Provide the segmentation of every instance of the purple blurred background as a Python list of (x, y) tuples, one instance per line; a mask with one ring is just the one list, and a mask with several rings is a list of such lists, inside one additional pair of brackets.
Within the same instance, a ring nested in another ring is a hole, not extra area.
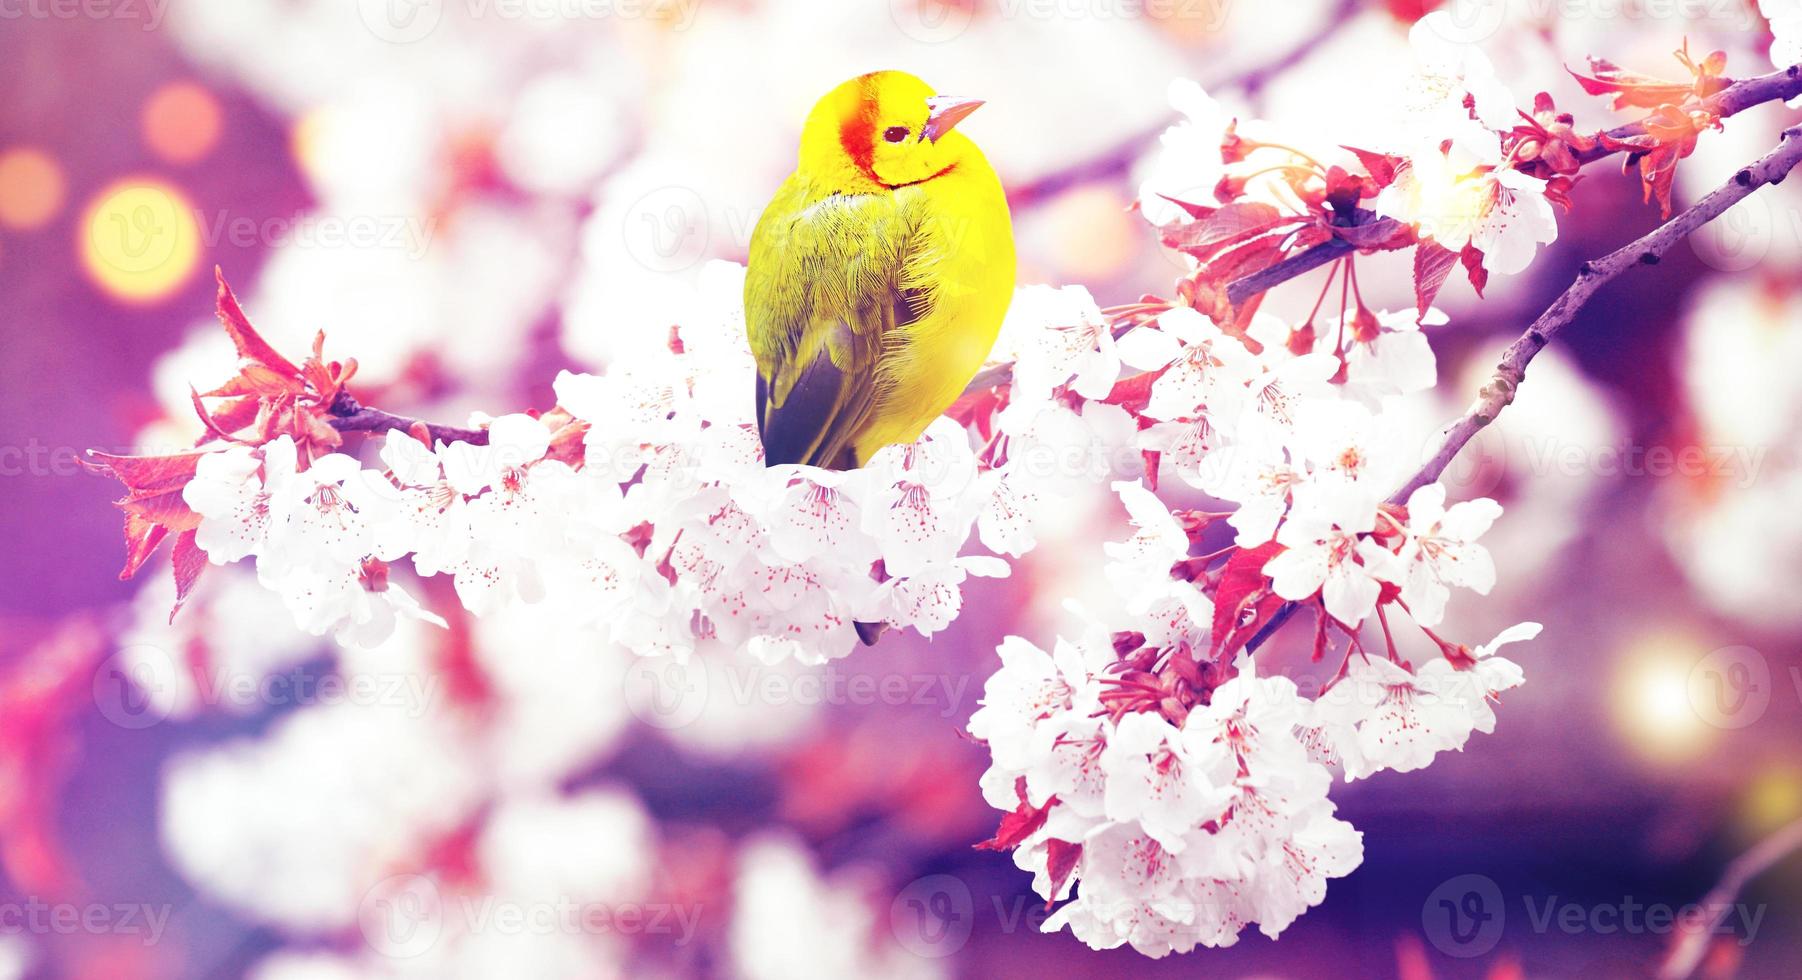
[[(1011, 186), (1027, 185), (1157, 130), (1170, 77), (1225, 80), (1307, 42), (1336, 14), (1324, 3), (1288, 14), (1212, 7), (1225, 21), (1127, 16), (1070, 24), (955, 3), (944, 16), (973, 18), (962, 37), (921, 39), (912, 3), (853, 4), (831, 15), (743, 0), (707, 0), (626, 23), (485, 24), (454, 5), (432, 36), (401, 43), (368, 33), (352, 3), (195, 2), (165, 11), (64, 16), (21, 4), (0, 26), (0, 264), (5, 586), (0, 592), (0, 902), (167, 909), (168, 928), (152, 943), (122, 929), (24, 927), (9, 919), (0, 976), (150, 977), (411, 975), (407, 963), (370, 965), (356, 926), (284, 916), (172, 858), (165, 783), (171, 759), (274, 731), (295, 705), (178, 711), (142, 730), (109, 721), (94, 680), (157, 604), (123, 581), (115, 483), (80, 470), (74, 454), (168, 438), (177, 410), (156, 365), (206, 327), (217, 264), (288, 349), (323, 327), (338, 352), (385, 344), (370, 373), (388, 408), (444, 414), (545, 404), (556, 367), (599, 363), (631, 318), (592, 310), (646, 268), (615, 262), (638, 202), (661, 185), (690, 187), (714, 218), (705, 254), (743, 260), (734, 222), (779, 180), (804, 96), (855, 70), (889, 64), (996, 85), (981, 138)], [(633, 796), (654, 827), (649, 893), (700, 908), (693, 941), (633, 935), (569, 975), (758, 975), (731, 880), (747, 841), (785, 833), (821, 876), (862, 897), (870, 936), (849, 936), (795, 898), (792, 943), (880, 947), (884, 972), (970, 976), (1647, 976), (1672, 940), (1668, 929), (1616, 925), (1622, 907), (1695, 902), (1741, 850), (1802, 813), (1802, 713), (1795, 496), (1784, 489), (1802, 425), (1782, 417), (1761, 432), (1726, 428), (1735, 405), (1784, 407), (1797, 382), (1756, 367), (1792, 348), (1747, 331), (1750, 317), (1796, 331), (1802, 249), (1794, 194), (1770, 198), (1753, 260), (1707, 243), (1609, 287), (1559, 340), (1559, 360), (1530, 374), (1516, 423), (1482, 439), (1453, 492), (1496, 495), (1509, 509), (1493, 541), (1503, 585), (1491, 599), (1455, 605), (1448, 621), (1466, 638), (1526, 617), (1547, 623), (1493, 733), (1424, 770), (1337, 787), (1341, 813), (1365, 833), (1366, 862), (1275, 943), (1251, 932), (1235, 947), (1157, 961), (1035, 932), (1029, 881), (1003, 856), (970, 848), (994, 828), (975, 784), (987, 755), (960, 735), (1004, 634), (1048, 635), (1036, 596), (1078, 581), (1076, 544), (1050, 547), (1009, 580), (982, 583), (956, 627), (929, 643), (912, 637), (842, 672), (894, 670), (963, 686), (902, 704), (825, 704), (811, 711), (729, 721), (711, 738), (764, 746), (741, 752), (696, 747), (628, 718), (552, 782), (566, 795), (604, 786)], [(435, 272), (382, 302), (472, 306), (498, 322), (382, 339), (388, 321), (313, 322), (332, 302), (357, 303), (352, 271), (319, 282), (313, 305), (293, 301), (314, 262), (383, 270), (360, 256), (281, 257), (321, 246), (259, 231), (241, 242), (208, 234), (207, 221), (332, 215), (429, 218)], [(1175, 273), (1127, 206), (1136, 189), (1131, 154), (1018, 209), (1023, 282), (1082, 282), (1103, 305), (1167, 288)], [(1454, 324), (1434, 334), (1449, 418), (1498, 344), (1561, 290), (1576, 266), (1656, 224), (1636, 185), (1600, 166), (1548, 256), (1480, 302), (1459, 284), (1444, 299)], [(1736, 24), (1603, 16), (1533, 22), (1531, 11), (1496, 40), (1575, 61), (1585, 50), (1651, 67), (1682, 39), (1730, 49), (1730, 73), (1759, 71), (1762, 41)], [(194, 256), (112, 279), (90, 268), (115, 182), (142, 177), (175, 187), (201, 219)], [(1248, 100), (1258, 115), (1281, 122), (1327, 88), (1358, 89), (1351, 59), (1404, 49), (1411, 4), (1370, 4)], [(1759, 924), (1716, 943), (1702, 975), (1792, 978), (1802, 972), (1802, 863), (1789, 859), (1741, 897)], [(1692, 163), (1719, 176), (1758, 154), (1797, 113), (1770, 107), (1737, 119)], [(1760, 450), (1759, 472), (1615, 473), (1603, 462), (1691, 448)], [(907, 899), (925, 894), (974, 928), (953, 950), (908, 937)], [(1470, 893), (1470, 874), (1489, 884), (1477, 911), (1501, 918), (1500, 936), (1466, 944), (1438, 900)], [(331, 795), (301, 795), (293, 834), (342, 820)], [(326, 644), (295, 633), (300, 675), (340, 670)], [(470, 297), (494, 291), (463, 264), (487, 267), (518, 292), (495, 313)], [(484, 684), (480, 654), (430, 661), (447, 676)], [(492, 225), (546, 254), (479, 251)], [(556, 182), (523, 177), (537, 159), (582, 163)], [(1524, 74), (1515, 94), (1551, 87), (1566, 105), (1568, 77)], [(533, 961), (469, 958), (460, 975), (491, 975), (497, 961), (536, 976)], [(607, 146), (563, 145), (588, 124), (610, 131)], [(1732, 707), (1695, 708), (1712, 682)], [(308, 764), (327, 774), (347, 759), (320, 752)], [(506, 770), (498, 752), (456, 764)], [(1410, 302), (1399, 274), (1379, 298)], [(430, 847), (470, 850), (452, 831)], [(1307, 304), (1305, 287), (1270, 308)], [(1679, 185), (1690, 199), (1717, 177)]]

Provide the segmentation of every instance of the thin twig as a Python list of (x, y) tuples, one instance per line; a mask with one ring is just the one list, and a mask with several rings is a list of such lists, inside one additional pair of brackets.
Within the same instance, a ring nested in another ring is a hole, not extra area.
[(1229, 302), (1236, 308), (1252, 297), (1337, 259), (1354, 250), (1354, 246), (1340, 238), (1333, 238), (1316, 246), (1290, 256), (1264, 269), (1235, 280), (1228, 285), (1227, 294)]
[(1786, 130), (1779, 145), (1763, 158), (1737, 172), (1731, 179), (1655, 230), (1600, 259), (1584, 263), (1575, 279), (1505, 352), (1494, 374), (1464, 415), (1443, 430), (1440, 445), (1424, 466), (1391, 497), (1391, 502), (1404, 502), (1415, 489), (1436, 481), (1458, 452), (1512, 401), (1529, 362), (1578, 312), (1601, 287), (1631, 268), (1655, 264), (1672, 247), (1760, 187), (1780, 182), (1802, 159), (1802, 127)]
[[(1802, 64), (1734, 83), (1708, 99), (1707, 104), (1723, 119), (1753, 106), (1772, 101), (1784, 101), (1802, 95)], [(1289, 257), (1277, 264), (1229, 284), (1228, 299), (1236, 306), (1251, 297), (1307, 272), (1350, 251), (1352, 247), (1343, 240), (1335, 238)], [(1607, 148), (1599, 139), (1595, 146), (1576, 155), (1585, 164), (1600, 160), (1620, 151)], [(1645, 134), (1645, 128), (1641, 121), (1610, 129), (1605, 135), (1617, 140)]]
[[(1154, 126), (1134, 134), (1098, 155), (1055, 170), (1027, 183), (1017, 185), (1007, 193), (1010, 206), (1017, 209), (1037, 205), (1074, 186), (1121, 176), (1143, 155), (1146, 145), (1179, 120), (1176, 116), (1164, 116)], [(1317, 29), (1275, 58), (1225, 79), (1203, 86), (1209, 92), (1233, 88), (1253, 97), (1274, 78), (1305, 60), (1334, 36), (1362, 8), (1361, 0), (1341, 0)]]
[[(1762, 186), (1778, 183), (1802, 161), (1802, 127), (1786, 130), (1779, 145), (1766, 156), (1737, 172), (1732, 178), (1681, 213), (1640, 238), (1598, 260), (1584, 262), (1572, 284), (1506, 349), (1493, 375), (1464, 414), (1442, 430), (1440, 442), (1431, 457), (1389, 499), (1389, 503), (1405, 503), (1414, 490), (1436, 481), (1459, 452), (1512, 401), (1531, 360), (1569, 323), (1601, 287), (1632, 268), (1656, 264), (1670, 248)], [(1256, 650), (1285, 624), (1299, 606), (1291, 602), (1280, 609), (1247, 643), (1246, 650)]]
[(1721, 879), (1707, 894), (1699, 904), (1702, 916), (1679, 927), (1676, 940), (1659, 974), (1660, 980), (1687, 980), (1699, 964), (1708, 946), (1708, 940), (1736, 902), (1740, 893), (1747, 884), (1802, 847), (1802, 818), (1784, 826), (1755, 845), (1728, 865)]
[[(1738, 81), (1705, 100), (1706, 104), (1722, 118), (1729, 117), (1753, 106), (1772, 101), (1786, 101), (1802, 94), (1802, 65), (1793, 65), (1785, 69)], [(1633, 122), (1607, 131), (1606, 136), (1616, 140), (1623, 140), (1646, 133), (1644, 122)], [(1606, 148), (1599, 139), (1593, 147), (1575, 154), (1579, 160), (1586, 163), (1601, 159), (1616, 151)]]
[(341, 391), (330, 407), (325, 420), (339, 432), (360, 432), (377, 433), (395, 429), (409, 431), (416, 425), (424, 426), (433, 442), (463, 442), (475, 445), (486, 445), (488, 438), (487, 431), (428, 422), (362, 406), (346, 391)]

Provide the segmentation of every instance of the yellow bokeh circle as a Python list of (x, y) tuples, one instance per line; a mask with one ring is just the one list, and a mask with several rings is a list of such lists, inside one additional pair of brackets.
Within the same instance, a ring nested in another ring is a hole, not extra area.
[(200, 230), (195, 210), (180, 190), (162, 181), (148, 178), (131, 178), (111, 184), (92, 198), (80, 226), (79, 247), (84, 268), (94, 283), (115, 298), (131, 302), (152, 302), (168, 296), (183, 284), (197, 267), (200, 251)]

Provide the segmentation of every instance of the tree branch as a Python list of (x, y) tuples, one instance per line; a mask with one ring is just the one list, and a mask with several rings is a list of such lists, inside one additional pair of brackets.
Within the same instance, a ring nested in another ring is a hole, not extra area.
[[(1787, 101), (1802, 94), (1802, 65), (1794, 65), (1789, 68), (1735, 82), (1705, 101), (1720, 117), (1727, 118), (1756, 105), (1772, 101)], [(1642, 122), (1633, 122), (1607, 131), (1606, 135), (1614, 139), (1621, 140), (1645, 134), (1646, 130)], [(1605, 148), (1599, 140), (1593, 148), (1577, 153), (1579, 161), (1587, 163), (1604, 158), (1616, 151)]]
[(1802, 820), (1795, 820), (1755, 845), (1728, 865), (1720, 881), (1707, 894), (1699, 904), (1702, 914), (1700, 918), (1679, 927), (1676, 940), (1658, 976), (1662, 980), (1687, 980), (1699, 964), (1708, 946), (1708, 941), (1748, 883), (1802, 847)]
[(393, 429), (409, 431), (416, 426), (423, 426), (433, 442), (464, 442), (476, 445), (486, 445), (488, 438), (488, 431), (433, 423), (362, 406), (347, 391), (341, 390), (329, 409), (326, 421), (339, 433), (352, 432), (380, 433)]
[[(1506, 349), (1492, 377), (1466, 412), (1442, 430), (1439, 445), (1426, 463), (1389, 498), (1390, 503), (1402, 504), (1417, 488), (1435, 482), (1458, 453), (1512, 402), (1530, 361), (1564, 328), (1601, 287), (1635, 266), (1655, 265), (1670, 248), (1765, 184), (1777, 184), (1802, 161), (1802, 127), (1785, 130), (1781, 141), (1773, 151), (1740, 171), (1720, 187), (1651, 232), (1600, 259), (1583, 263), (1574, 282)], [(1252, 652), (1276, 633), (1300, 606), (1288, 602), (1247, 642), (1246, 649)]]
[[(1267, 268), (1238, 279), (1228, 285), (1228, 299), (1234, 306), (1354, 251), (1354, 246), (1342, 239), (1335, 238), (1288, 257)], [(1753, 106), (1772, 101), (1784, 101), (1802, 95), (1802, 64), (1782, 70), (1735, 82), (1706, 101), (1724, 119)], [(1011, 364), (992, 365), (980, 372), (965, 389), (965, 395), (991, 388), (1011, 380)], [(1606, 131), (1609, 138), (1624, 139), (1645, 133), (1644, 123), (1634, 122)], [(1606, 149), (1599, 140), (1594, 148), (1578, 156), (1585, 163), (1595, 162), (1620, 151)], [(1135, 157), (1126, 154), (1119, 165), (1123, 168)], [(1091, 163), (1072, 168), (1075, 172)]]
[[(1008, 191), (1008, 202), (1014, 208), (1025, 208), (1040, 204), (1073, 186), (1123, 176), (1143, 154), (1146, 144), (1180, 120), (1173, 116), (1166, 116), (1153, 127), (1135, 134), (1097, 156), (1060, 168)], [(1341, 0), (1315, 31), (1278, 56), (1264, 63), (1204, 87), (1210, 90), (1236, 89), (1254, 96), (1274, 78), (1305, 60), (1329, 40), (1358, 13), (1362, 6), (1360, 0)]]
[[(1784, 101), (1802, 95), (1802, 64), (1787, 69), (1735, 82), (1706, 101), (1723, 119), (1753, 106), (1772, 101)], [(1334, 239), (1287, 258), (1273, 266), (1235, 281), (1228, 286), (1228, 299), (1236, 306), (1249, 298), (1314, 269), (1351, 251), (1351, 246), (1342, 240)], [(1612, 138), (1624, 139), (1646, 133), (1642, 122), (1635, 122), (1614, 128), (1605, 134)], [(1593, 148), (1577, 155), (1583, 163), (1592, 163), (1620, 151), (1608, 149), (1599, 140)]]
[(1334, 238), (1290, 256), (1264, 269), (1231, 282), (1227, 288), (1228, 301), (1235, 307), (1242, 305), (1246, 300), (1352, 252), (1355, 247), (1341, 238)]
[(1424, 466), (1389, 499), (1401, 504), (1417, 488), (1436, 481), (1459, 451), (1512, 401), (1529, 362), (1563, 329), (1602, 286), (1635, 266), (1656, 264), (1669, 249), (1760, 187), (1780, 182), (1802, 159), (1802, 128), (1791, 128), (1772, 152), (1739, 172), (1720, 187), (1651, 232), (1600, 259), (1584, 263), (1575, 279), (1505, 352), (1493, 376), (1464, 414), (1443, 431), (1440, 445)]

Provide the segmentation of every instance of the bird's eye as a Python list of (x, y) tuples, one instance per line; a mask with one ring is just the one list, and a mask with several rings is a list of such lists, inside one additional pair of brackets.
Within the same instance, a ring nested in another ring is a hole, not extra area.
[(884, 139), (888, 142), (893, 143), (897, 143), (901, 142), (909, 136), (909, 131), (906, 127), (898, 126), (886, 128), (883, 134)]

